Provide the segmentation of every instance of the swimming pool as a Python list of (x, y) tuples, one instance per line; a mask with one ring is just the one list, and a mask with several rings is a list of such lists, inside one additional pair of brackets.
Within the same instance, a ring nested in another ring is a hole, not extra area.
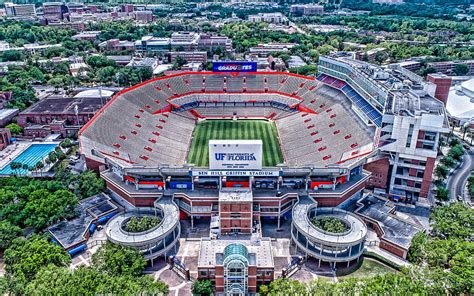
[(28, 171), (23, 169), (11, 170), (11, 162), (18, 162), (22, 164), (28, 164), (28, 166), (33, 167), (40, 161), (44, 159), (51, 151), (53, 151), (58, 144), (53, 143), (43, 144), (36, 143), (31, 145), (24, 151), (14, 159), (6, 166), (0, 170), (0, 175), (10, 175), (14, 174), (23, 175), (28, 174)]

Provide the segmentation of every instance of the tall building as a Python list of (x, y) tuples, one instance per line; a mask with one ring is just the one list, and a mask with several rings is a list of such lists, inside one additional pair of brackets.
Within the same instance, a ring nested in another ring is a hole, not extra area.
[(324, 13), (324, 8), (322, 5), (312, 4), (295, 4), (290, 6), (290, 13), (296, 15), (320, 15)]
[(436, 88), (434, 96), (438, 99), (443, 102), (446, 107), (447, 100), (449, 95), (449, 91), (451, 86), (452, 80), (452, 78), (446, 75), (442, 74), (438, 74), (434, 73), (435, 74), (429, 74), (426, 79), (436, 85)]
[(61, 2), (44, 2), (42, 6), (43, 12), (43, 16), (48, 22), (61, 20), (64, 18), (64, 14), (68, 13), (68, 7), (64, 4)]
[(4, 7), (5, 5), (6, 14), (7, 16), (16, 17), (36, 16), (36, 12), (35, 5), (33, 4), (16, 4), (9, 2), (5, 2)]
[(269, 23), (278, 24), (287, 23), (288, 19), (281, 13), (277, 12), (275, 13), (259, 13), (256, 15), (249, 15), (248, 17), (248, 21), (251, 22), (265, 22)]
[[(432, 84), (426, 82), (416, 75), (401, 67), (393, 67), (389, 70), (367, 63), (344, 57), (321, 57), (319, 63), (319, 72), (324, 74), (321, 80), (339, 88), (354, 102), (353, 107), (357, 112), (368, 124), (372, 123), (376, 129), (376, 142), (379, 152), (371, 158), (365, 168), (373, 173), (370, 183), (371, 186), (386, 189), (388, 194), (394, 198), (410, 201), (415, 201), (420, 197), (426, 198), (429, 194), (438, 145), (441, 135), (450, 131), (443, 103), (432, 96)], [(336, 82), (341, 80), (344, 84)]]
[(438, 72), (442, 73), (443, 74), (448, 74), (453, 75), (454, 73), (455, 66), (458, 64), (463, 64), (468, 66), (469, 68), (469, 72), (465, 75), (474, 75), (474, 60), (464, 60), (460, 61), (451, 61), (437, 62), (433, 62), (427, 63), (427, 68), (433, 68)]

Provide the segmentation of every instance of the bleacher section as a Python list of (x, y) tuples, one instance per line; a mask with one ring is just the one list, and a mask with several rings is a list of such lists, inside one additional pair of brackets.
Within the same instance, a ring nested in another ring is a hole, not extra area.
[(345, 82), (341, 80), (334, 78), (324, 74), (321, 74), (317, 79), (325, 84), (338, 89), (342, 90), (349, 99), (354, 103), (356, 107), (372, 121), (376, 126), (381, 127), (382, 119), (382, 114), (375, 108), (371, 105), (360, 95), (349, 85)]
[(347, 95), (355, 105), (379, 126), (382, 117), (353, 90), (344, 82), (328, 76), (321, 76), (316, 79), (288, 73), (268, 72), (230, 74), (226, 73), (194, 72), (161, 77), (141, 84), (119, 93), (80, 132), (82, 150), (92, 155), (105, 155), (125, 165), (142, 165), (155, 167), (162, 165), (184, 165), (197, 118), (268, 118), (276, 121), (284, 156), (288, 165), (325, 165), (339, 162), (343, 154), (349, 152), (357, 156), (357, 149), (372, 142), (371, 134), (361, 123), (350, 108)]
[(359, 125), (354, 123), (354, 119), (340, 104), (336, 103), (327, 108), (322, 109), (319, 114), (300, 113), (291, 115), (276, 121), (276, 123), (280, 138), (282, 152), (288, 165), (293, 166), (312, 165), (326, 165), (339, 162), (345, 152), (353, 150), (355, 156), (359, 150), (357, 149), (372, 142), (371, 136)]

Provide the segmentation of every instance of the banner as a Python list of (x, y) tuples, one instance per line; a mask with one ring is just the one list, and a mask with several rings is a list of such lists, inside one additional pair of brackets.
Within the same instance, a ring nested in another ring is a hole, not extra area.
[(193, 170), (189, 172), (190, 176), (241, 176), (248, 177), (252, 176), (261, 177), (277, 177), (281, 175), (281, 171), (235, 171), (229, 170), (225, 171), (219, 170), (221, 171), (201, 170)]
[(212, 170), (261, 170), (262, 166), (262, 140), (209, 140), (209, 168)]
[(241, 61), (227, 61), (225, 62), (214, 62), (213, 65), (213, 72), (256, 72), (257, 70), (257, 63), (255, 62)]

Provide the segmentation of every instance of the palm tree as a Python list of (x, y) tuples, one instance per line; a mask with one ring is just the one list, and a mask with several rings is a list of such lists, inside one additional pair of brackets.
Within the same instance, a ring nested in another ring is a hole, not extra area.
[(22, 169), (26, 171), (27, 173), (25, 173), (25, 176), (26, 174), (31, 171), (32, 168), (27, 164), (25, 163), (23, 164), (22, 165)]
[(15, 176), (19, 175), (18, 174), (18, 169), (21, 169), (22, 168), (22, 164), (18, 162), (11, 162), (10, 165), (11, 168), (14, 172)]
[(42, 169), (44, 168), (44, 164), (40, 161), (38, 161), (35, 166), (35, 170), (38, 171), (40, 171), (40, 176), (42, 176)]

